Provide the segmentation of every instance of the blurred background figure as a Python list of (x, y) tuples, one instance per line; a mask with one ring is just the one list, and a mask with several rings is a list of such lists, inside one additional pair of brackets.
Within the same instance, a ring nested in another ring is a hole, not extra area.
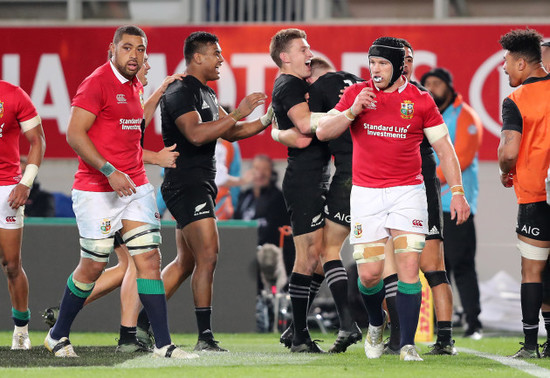
[(290, 222), (281, 190), (276, 186), (277, 174), (274, 170), (272, 158), (261, 154), (254, 157), (251, 170), (245, 176), (250, 175), (252, 186), (241, 193), (238, 199), (238, 203), (235, 209), (234, 219), (257, 220), (258, 224), (258, 249), (255, 256), (258, 274), (257, 281), (257, 331), (262, 332), (269, 332), (272, 328), (274, 317), (273, 310), (272, 295), (282, 291), (286, 291), (288, 276), (292, 269), (295, 253), (291, 234), (285, 235), (284, 230)]
[(478, 183), (478, 152), (482, 139), (483, 127), (478, 115), (469, 105), (464, 102), (462, 96), (454, 90), (451, 72), (443, 68), (434, 68), (422, 76), (421, 82), (430, 92), (446, 124), (459, 161), (465, 194), (470, 205), (471, 213), (468, 219), (465, 223), (458, 225), (451, 219), (450, 206), (452, 195), (450, 188), (446, 182), (438, 160), (437, 175), (441, 182), (441, 191), (444, 225), (444, 237), (445, 265), (449, 278), (452, 276), (457, 289), (464, 312), (466, 324), (464, 336), (477, 340), (482, 339), (482, 325), (479, 319), (480, 309), (480, 295), (475, 260), (477, 243), (474, 217), (477, 211), (477, 202), (479, 190)]
[(240, 150), (237, 142), (230, 142), (220, 138), (217, 141), (215, 149), (216, 169), (216, 175), (215, 182), (218, 188), (218, 193), (216, 199), (215, 213), (218, 220), (228, 220), (233, 218), (234, 210), (237, 203), (240, 190), (240, 186), (250, 183), (250, 174), (241, 178), (241, 160)]

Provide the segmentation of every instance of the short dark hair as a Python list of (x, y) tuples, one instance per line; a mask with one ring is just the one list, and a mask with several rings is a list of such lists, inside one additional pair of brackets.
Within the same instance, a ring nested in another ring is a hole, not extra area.
[(286, 51), (288, 47), (292, 40), (297, 39), (308, 39), (305, 31), (299, 29), (293, 28), (279, 30), (272, 38), (270, 44), (270, 54), (272, 59), (276, 64), (279, 68), (282, 67), (282, 61), (280, 58), (280, 53)]
[(405, 48), (409, 48), (414, 54), (414, 50), (412, 46), (407, 40), (402, 38), (398, 38), (398, 41), (402, 43), (402, 44)]
[(198, 31), (190, 34), (186, 39), (184, 43), (184, 57), (187, 65), (191, 62), (195, 53), (200, 52), (205, 45), (211, 44), (215, 44), (219, 42), (219, 40), (217, 36), (211, 33), (203, 31)]
[(541, 62), (542, 58), (541, 51), (541, 44), (544, 37), (535, 30), (527, 28), (525, 29), (517, 29), (509, 32), (502, 36), (499, 41), (503, 49), (507, 50), (517, 58), (522, 57), (529, 63), (536, 63)]
[(138, 36), (143, 37), (146, 45), (147, 45), (147, 38), (145, 32), (140, 28), (134, 25), (123, 25), (125, 26), (120, 26), (115, 32), (113, 38), (113, 44), (116, 45), (121, 41), (124, 34)]
[(312, 70), (316, 68), (318, 68), (330, 70), (334, 69), (334, 68), (326, 59), (318, 57), (315, 57), (311, 59), (310, 66)]

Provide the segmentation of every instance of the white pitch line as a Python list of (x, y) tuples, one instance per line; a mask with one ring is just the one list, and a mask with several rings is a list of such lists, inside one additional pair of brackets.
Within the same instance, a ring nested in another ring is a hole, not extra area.
[(471, 349), (465, 348), (456, 348), (461, 352), (462, 352), (493, 360), (502, 364), (521, 371), (536, 377), (550, 377), (550, 370), (544, 368), (534, 364), (526, 362), (525, 360), (502, 356), (486, 353)]

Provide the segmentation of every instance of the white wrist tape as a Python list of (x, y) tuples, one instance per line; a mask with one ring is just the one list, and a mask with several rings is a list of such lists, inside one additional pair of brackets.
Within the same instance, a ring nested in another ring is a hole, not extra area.
[(38, 166), (34, 164), (28, 164), (26, 167), (25, 171), (20, 182), (22, 184), (30, 188), (31, 188), (36, 177), (38, 172)]
[(272, 105), (270, 104), (268, 108), (266, 113), (260, 117), (260, 121), (264, 127), (266, 127), (270, 124), (271, 124), (274, 112), (273, 111)]
[(275, 128), (272, 128), (271, 131), (271, 136), (274, 141), (279, 142), (280, 142), (279, 139), (280, 130)]
[(312, 134), (315, 134), (316, 131), (318, 126), (319, 121), (322, 117), (326, 116), (326, 113), (312, 112), (311, 111), (310, 120), (310, 129)]

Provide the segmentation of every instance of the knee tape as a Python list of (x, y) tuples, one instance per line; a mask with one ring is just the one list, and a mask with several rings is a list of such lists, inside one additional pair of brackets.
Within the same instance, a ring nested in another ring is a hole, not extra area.
[(398, 236), (393, 239), (395, 253), (401, 253), (412, 252), (421, 253), (425, 245), (425, 235), (413, 234), (403, 234)]
[(104, 239), (96, 239), (80, 238), (81, 254), (81, 258), (88, 258), (98, 262), (108, 263), (110, 254), (114, 251), (114, 237), (109, 237)]
[(129, 231), (124, 234), (123, 238), (127, 248), (132, 256), (150, 251), (159, 247), (162, 241), (159, 227), (151, 224), (145, 224)]
[(428, 283), (431, 288), (435, 287), (441, 284), (450, 284), (450, 283), (446, 274), (446, 271), (431, 271), (429, 272), (424, 272), (424, 275)]
[(518, 239), (517, 247), (520, 252), (522, 257), (533, 260), (547, 260), (550, 252), (550, 248), (537, 247), (529, 244)]
[(373, 262), (380, 261), (385, 259), (384, 250), (385, 243), (363, 243), (359, 244), (355, 244), (353, 247), (353, 256), (357, 264), (360, 264), (368, 262)]

